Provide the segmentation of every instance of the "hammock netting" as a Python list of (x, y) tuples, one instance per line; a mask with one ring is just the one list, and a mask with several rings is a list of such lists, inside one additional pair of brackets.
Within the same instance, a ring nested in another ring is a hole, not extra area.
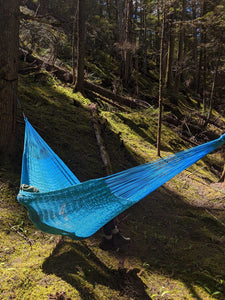
[(36, 227), (45, 232), (53, 234), (67, 235), (74, 239), (80, 239), (89, 237), (111, 220), (119, 214), (124, 211), (185, 169), (193, 164), (206, 155), (225, 143), (225, 134), (219, 138), (209, 142), (155, 161), (148, 163), (102, 178), (89, 180), (81, 183), (58, 156), (53, 151), (26, 119), (23, 160), (22, 165), (21, 185), (24, 184), (38, 188), (39, 192), (31, 192), (20, 190), (17, 197), (18, 201), (26, 207), (29, 213), (29, 217)]

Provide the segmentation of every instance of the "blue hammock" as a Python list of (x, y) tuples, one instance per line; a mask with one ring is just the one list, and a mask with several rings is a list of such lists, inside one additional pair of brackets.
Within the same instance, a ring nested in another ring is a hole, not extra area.
[(74, 239), (80, 239), (89, 237), (108, 222), (119, 214), (127, 209), (166, 182), (213, 150), (225, 143), (225, 134), (215, 140), (155, 161), (148, 163), (102, 178), (90, 180), (82, 183), (77, 178), (45, 142), (27, 120), (25, 119), (26, 124), (22, 168), (21, 185), (24, 184), (36, 187), (40, 192), (31, 192), (20, 190), (17, 197), (18, 201), (26, 207), (29, 213), (29, 217), (36, 227), (45, 232), (53, 234), (67, 235)]

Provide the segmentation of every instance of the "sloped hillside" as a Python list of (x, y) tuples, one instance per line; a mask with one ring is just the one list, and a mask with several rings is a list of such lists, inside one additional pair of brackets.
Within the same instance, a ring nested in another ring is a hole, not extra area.
[[(23, 207), (17, 203), (16, 196), (19, 187), (24, 125), (23, 120), (20, 115), (17, 120), (18, 130), (18, 157), (11, 163), (2, 164), (0, 168), (0, 196), (1, 238), (0, 251), (1, 263), (0, 290), (2, 299), (151, 299), (225, 299), (225, 293), (225, 208), (225, 186), (217, 183), (223, 167), (220, 150), (210, 155), (180, 174), (118, 217), (118, 222), (123, 232), (131, 237), (132, 242), (129, 248), (122, 252), (103, 252), (98, 246), (101, 239), (101, 231), (85, 241), (76, 241), (42, 233), (31, 224)], [(97, 145), (90, 112), (87, 106), (93, 101), (78, 94), (73, 94), (71, 89), (43, 71), (37, 74), (21, 75), (19, 85), (19, 97), (24, 107), (25, 114), (36, 129), (51, 147), (65, 162), (81, 181), (105, 175)], [(119, 171), (156, 158), (157, 111), (153, 108), (139, 112), (129, 109), (125, 112), (95, 99), (99, 104), (99, 119), (106, 147), (109, 154), (114, 172)], [(198, 140), (189, 143), (180, 137), (185, 131), (191, 130), (188, 121), (183, 132), (170, 122), (168, 113), (162, 133), (162, 157), (193, 146)], [(197, 110), (183, 102), (177, 108), (183, 113), (191, 109), (197, 114)], [(210, 130), (216, 138), (223, 131), (218, 128), (211, 125)]]

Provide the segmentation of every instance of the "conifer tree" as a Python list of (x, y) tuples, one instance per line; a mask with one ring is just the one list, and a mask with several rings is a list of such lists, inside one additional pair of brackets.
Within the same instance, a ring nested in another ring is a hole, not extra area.
[(15, 138), (16, 116), (16, 101), (13, 89), (13, 87), (15, 91), (17, 88), (18, 70), (18, 51), (19, 47), (18, 43), (19, 39), (19, 0), (0, 0), (0, 9), (1, 13), (0, 24), (0, 94), (0, 148), (1, 154), (5, 157), (10, 156), (14, 152), (15, 148)]

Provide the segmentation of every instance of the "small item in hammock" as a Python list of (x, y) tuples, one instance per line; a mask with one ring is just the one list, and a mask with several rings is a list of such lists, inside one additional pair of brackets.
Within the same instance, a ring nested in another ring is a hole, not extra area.
[(27, 192), (34, 192), (35, 193), (40, 192), (36, 187), (27, 185), (25, 184), (23, 184), (20, 186), (20, 190)]

